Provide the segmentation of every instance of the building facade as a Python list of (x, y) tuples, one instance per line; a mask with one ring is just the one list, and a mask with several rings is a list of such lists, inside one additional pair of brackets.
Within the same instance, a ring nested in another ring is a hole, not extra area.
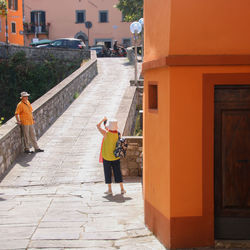
[[(0, 15), (0, 42), (8, 43), (13, 44), (19, 45), (23, 45), (24, 41), (23, 36), (23, 9), (22, 0), (8, 0), (7, 2), (6, 0), (7, 13), (6, 11), (2, 9)], [(6, 26), (8, 27), (6, 33)]]
[(233, 240), (249, 240), (250, 234), (250, 126), (250, 33), (246, 32), (250, 21), (249, 0), (212, 0), (208, 1), (192, 0), (158, 0), (157, 4), (150, 0), (144, 0), (145, 52), (143, 67), (144, 77), (144, 127), (143, 177), (145, 208), (145, 222), (149, 228), (161, 241), (168, 248), (185, 248), (214, 246), (216, 240), (224, 239)]
[(83, 40), (87, 44), (94, 45), (98, 42), (104, 42), (109, 47), (111, 47), (116, 39), (121, 44), (130, 45), (131, 41), (131, 36), (129, 28), (129, 23), (123, 22), (122, 14), (118, 9), (114, 7), (118, 0), (53, 0), (23, 0), (24, 4), (24, 37), (26, 47), (31, 42), (33, 38), (54, 40), (54, 39), (70, 37), (79, 38)]

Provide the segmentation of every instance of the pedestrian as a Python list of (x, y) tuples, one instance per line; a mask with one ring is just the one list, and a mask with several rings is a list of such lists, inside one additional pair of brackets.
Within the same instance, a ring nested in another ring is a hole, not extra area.
[(20, 96), (21, 101), (18, 104), (15, 113), (15, 115), (17, 122), (21, 127), (23, 133), (24, 139), (24, 148), (25, 146), (24, 152), (27, 153), (33, 153), (33, 151), (30, 151), (30, 141), (34, 148), (35, 152), (44, 152), (44, 150), (40, 149), (37, 143), (34, 126), (34, 121), (32, 111), (32, 107), (29, 101), (28, 102), (28, 97), (31, 95), (26, 92), (21, 92), (21, 98)]
[(105, 193), (109, 195), (112, 195), (112, 189), (111, 185), (112, 173), (113, 171), (115, 182), (120, 184), (121, 192), (121, 194), (125, 194), (126, 192), (123, 185), (123, 180), (120, 167), (120, 157), (115, 157), (114, 152), (118, 138), (118, 125), (117, 120), (111, 119), (108, 123), (107, 130), (101, 128), (102, 123), (103, 123), (108, 120), (105, 116), (97, 125), (97, 127), (99, 131), (103, 136), (103, 142), (101, 151), (102, 153), (104, 171), (105, 179), (105, 183), (108, 184), (108, 189)]

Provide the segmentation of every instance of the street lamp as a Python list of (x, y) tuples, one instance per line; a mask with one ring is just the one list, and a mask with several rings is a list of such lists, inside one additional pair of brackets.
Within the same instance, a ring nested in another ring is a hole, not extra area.
[(142, 30), (142, 27), (140, 23), (138, 22), (133, 22), (130, 26), (130, 30), (133, 35), (134, 35), (135, 47), (135, 86), (137, 86), (137, 39), (138, 33), (139, 35)]
[(143, 62), (144, 52), (144, 18), (140, 18), (139, 21), (140, 25), (141, 23), (142, 29), (142, 60)]

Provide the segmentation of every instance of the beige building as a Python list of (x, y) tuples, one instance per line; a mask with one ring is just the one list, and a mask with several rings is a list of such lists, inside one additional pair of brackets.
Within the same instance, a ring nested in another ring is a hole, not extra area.
[[(132, 40), (129, 28), (129, 23), (123, 21), (122, 14), (118, 9), (114, 7), (118, 0), (36, 0), (23, 0), (24, 12), (24, 43), (27, 47), (33, 38), (54, 40), (54, 39), (70, 37), (79, 38), (83, 40), (86, 44), (93, 45), (100, 41), (105, 42), (109, 47), (113, 45), (115, 39), (119, 44), (130, 45)], [(86, 27), (89, 21), (93, 26), (89, 29)]]

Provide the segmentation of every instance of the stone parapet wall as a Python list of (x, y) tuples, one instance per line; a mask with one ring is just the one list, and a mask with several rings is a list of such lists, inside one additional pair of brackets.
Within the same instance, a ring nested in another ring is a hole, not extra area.
[(143, 162), (142, 153), (142, 146), (143, 140), (142, 136), (125, 136), (126, 139), (128, 143), (128, 147), (126, 156), (125, 158), (121, 158), (121, 167), (122, 175), (125, 176), (142, 176), (142, 166)]
[(138, 103), (138, 96), (139, 92), (138, 92), (136, 87), (132, 86), (128, 87), (124, 95), (121, 103), (117, 113), (116, 118), (118, 121), (119, 125), (119, 129), (121, 132), (123, 136), (129, 136), (131, 135), (133, 130), (134, 130), (135, 124), (136, 110), (136, 106)]
[[(97, 63), (96, 54), (92, 53), (91, 59), (87, 62), (81, 67), (68, 77), (61, 82), (32, 104), (34, 118), (37, 124), (35, 125), (37, 137), (40, 137), (53, 123), (67, 108), (74, 100), (75, 93), (81, 93), (84, 89), (91, 81), (97, 74)], [(15, 117), (13, 117), (2, 126), (0, 128), (0, 177), (4, 175), (4, 174), (9, 168), (23, 149), (20, 127), (16, 123)]]
[(90, 57), (90, 51), (86, 49), (71, 49), (49, 48), (45, 48), (27, 47), (11, 45), (0, 45), (0, 59), (6, 59), (21, 51), (25, 52), (27, 58), (38, 62), (44, 60), (44, 58), (53, 57), (63, 61), (70, 61), (80, 59), (84, 60), (85, 59), (89, 59)]
[(135, 128), (135, 124), (137, 113), (136, 106), (142, 104), (142, 93), (143, 89), (135, 86), (129, 86), (126, 91), (121, 102), (120, 106), (116, 115), (118, 122), (119, 130), (121, 131), (123, 139), (126, 138), (128, 145), (127, 153), (126, 157), (121, 159), (121, 167), (123, 176), (142, 176), (142, 166), (143, 162), (142, 153), (142, 148), (143, 136), (131, 136)]

